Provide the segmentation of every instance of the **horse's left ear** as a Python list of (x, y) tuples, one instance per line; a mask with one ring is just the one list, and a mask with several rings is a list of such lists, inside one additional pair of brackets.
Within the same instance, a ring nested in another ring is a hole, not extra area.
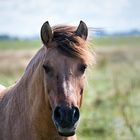
[(47, 43), (51, 42), (53, 37), (53, 33), (48, 21), (47, 21), (42, 25), (41, 30), (41, 39), (44, 45), (47, 45)]
[(80, 23), (76, 31), (75, 30), (76, 35), (77, 35), (84, 39), (85, 41), (87, 39), (88, 33), (88, 28), (86, 24), (82, 21), (80, 21)]

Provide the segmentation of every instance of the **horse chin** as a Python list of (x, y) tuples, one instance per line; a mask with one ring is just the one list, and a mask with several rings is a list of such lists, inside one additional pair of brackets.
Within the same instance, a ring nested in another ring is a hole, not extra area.
[(72, 129), (64, 128), (57, 128), (58, 132), (60, 136), (64, 136), (67, 137), (75, 135), (75, 129), (71, 128)]

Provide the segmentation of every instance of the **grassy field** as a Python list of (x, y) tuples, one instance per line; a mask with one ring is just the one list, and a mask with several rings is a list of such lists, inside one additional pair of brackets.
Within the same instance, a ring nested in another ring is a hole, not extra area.
[[(87, 78), (86, 87), (84, 95), (85, 96), (83, 105), (81, 111), (81, 119), (77, 134), (80, 140), (140, 140), (140, 93), (140, 54), (140, 37), (107, 37), (103, 38), (96, 38), (91, 41), (97, 54), (96, 58), (98, 63), (87, 70)], [(40, 41), (33, 40), (35, 41), (0, 41), (0, 83), (6, 86), (13, 84), (22, 74), (29, 61), (34, 54), (41, 45)]]

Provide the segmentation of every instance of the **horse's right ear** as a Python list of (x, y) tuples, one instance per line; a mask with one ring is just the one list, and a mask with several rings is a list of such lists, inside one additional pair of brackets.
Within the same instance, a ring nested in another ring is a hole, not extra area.
[(51, 42), (53, 37), (53, 33), (48, 21), (47, 21), (42, 25), (41, 30), (41, 39), (44, 45), (47, 45), (47, 43)]

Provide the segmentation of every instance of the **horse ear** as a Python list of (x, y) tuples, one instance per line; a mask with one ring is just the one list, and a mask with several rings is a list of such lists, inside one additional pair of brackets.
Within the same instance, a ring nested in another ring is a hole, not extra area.
[(77, 34), (75, 35), (77, 35), (84, 39), (85, 41), (87, 39), (88, 33), (88, 28), (86, 24), (82, 21), (80, 21), (80, 23), (75, 33)]
[(44, 45), (47, 45), (47, 43), (51, 42), (53, 37), (53, 33), (48, 21), (47, 21), (42, 25), (41, 30), (41, 39)]

